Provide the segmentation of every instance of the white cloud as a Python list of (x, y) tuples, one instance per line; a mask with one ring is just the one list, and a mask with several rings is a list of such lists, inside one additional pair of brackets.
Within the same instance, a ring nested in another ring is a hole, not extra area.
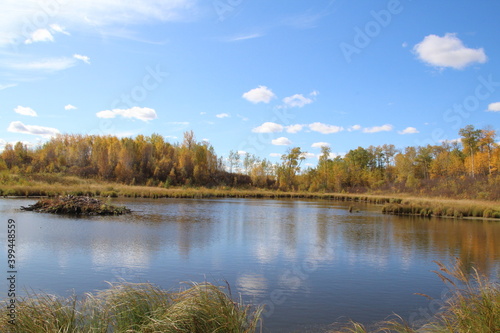
[(31, 44), (35, 42), (39, 42), (54, 41), (54, 38), (50, 31), (46, 29), (37, 29), (31, 34), (29, 38), (28, 38), (23, 42), (26, 44)]
[(52, 24), (48, 27), (51, 29), (40, 28), (32, 32), (29, 37), (23, 42), (26, 44), (31, 44), (35, 42), (45, 42), (49, 41), (53, 42), (54, 40), (53, 33), (61, 33), (66, 35), (70, 35), (66, 30), (59, 25), (57, 24)]
[(64, 28), (57, 24), (52, 24), (51, 23), (50, 28), (53, 32), (56, 32), (61, 33), (66, 35), (70, 35), (71, 34), (64, 29)]
[(9, 88), (15, 87), (18, 85), (16, 84), (3, 84), (5, 85), (0, 85), (0, 90), (8, 89)]
[(74, 110), (78, 108), (70, 104), (67, 105), (63, 108), (66, 110)]
[(270, 153), (269, 156), (272, 157), (281, 157), (282, 154), (278, 153)]
[(309, 95), (314, 97), (319, 95), (319, 92), (315, 90), (316, 91), (311, 92)]
[(12, 62), (7, 65), (13, 69), (20, 70), (37, 70), (49, 72), (64, 70), (73, 67), (76, 63), (74, 59), (66, 57), (59, 58), (48, 58), (30, 62)]
[(313, 153), (311, 153), (305, 152), (300, 155), (300, 156), (305, 158), (308, 159), (316, 157), (317, 156)]
[(446, 143), (450, 144), (457, 143), (461, 143), (461, 138), (457, 138), (455, 139), (443, 139), (438, 141), (441, 143)]
[(312, 148), (321, 148), (325, 146), (328, 147), (330, 147), (330, 144), (326, 142), (316, 142), (311, 145)]
[(276, 98), (276, 95), (269, 89), (265, 86), (259, 86), (259, 87), (251, 90), (243, 94), (242, 97), (247, 100), (253, 103), (268, 103), (274, 98)]
[(115, 136), (119, 138), (124, 138), (126, 137), (131, 138), (137, 135), (139, 133), (136, 131), (120, 131), (122, 132), (107, 131), (106, 135), (107, 134)]
[(294, 95), (289, 97), (285, 97), (283, 100), (286, 106), (291, 107), (298, 107), (300, 108), (304, 106), (313, 102), (313, 100), (305, 97), (301, 94), (296, 94)]
[(18, 142), (20, 142), (25, 146), (29, 148), (33, 148), (38, 144), (40, 143), (42, 139), (38, 138), (34, 140), (36, 141), (34, 142), (18, 140), (7, 142), (6, 140), (0, 139), (0, 152), (4, 150), (6, 144), (9, 144), (13, 146)]
[(407, 128), (401, 131), (398, 131), (398, 133), (403, 135), (406, 134), (416, 134), (420, 132), (415, 128), (413, 127), (407, 127)]
[(292, 143), (288, 138), (284, 137), (280, 137), (280, 138), (272, 140), (272, 144), (275, 145), (283, 145), (287, 146), (292, 144)]
[(76, 27), (80, 30), (86, 30), (106, 35), (107, 30), (111, 31), (124, 30), (123, 25), (131, 26), (140, 23), (150, 23), (156, 21), (191, 21), (202, 15), (197, 0), (153, 0), (131, 1), (103, 0), (68, 1), (56, 1), (42, 2), (38, 0), (1, 0), (0, 5), (0, 46), (22, 42), (30, 38), (34, 30), (50, 28), (52, 32), (65, 33), (65, 29), (58, 24), (53, 24), (49, 26), (44, 26), (44, 22), (53, 22), (55, 18), (60, 23), (69, 28)]
[(423, 41), (415, 45), (413, 49), (421, 60), (431, 65), (439, 67), (451, 67), (457, 69), (461, 69), (473, 63), (484, 63), (487, 61), (487, 57), (484, 52), (483, 48), (475, 49), (467, 48), (460, 39), (458, 39), (454, 33), (446, 33), (444, 37), (442, 37), (435, 35), (429, 35), (424, 38)]
[(135, 118), (146, 122), (157, 118), (156, 110), (149, 108), (133, 107), (129, 109), (119, 109), (107, 110), (101, 111), (96, 113), (97, 117), (102, 118), (114, 118), (120, 116), (126, 118)]
[(204, 112), (200, 112), (200, 115), (206, 115), (208, 113)]
[(276, 123), (270, 122), (266, 122), (261, 125), (253, 129), (252, 128), (252, 132), (257, 133), (271, 133), (282, 132), (284, 128), (282, 125)]
[(217, 114), (216, 117), (219, 118), (225, 118), (230, 117), (230, 115), (226, 113), (220, 113), (222, 114)]
[(292, 125), (286, 126), (286, 132), (291, 133), (297, 133), (299, 132), (303, 129), (304, 125), (298, 124), (294, 124), (296, 125)]
[(325, 134), (337, 133), (344, 130), (344, 128), (339, 126), (331, 125), (324, 124), (319, 122), (314, 122), (316, 123), (309, 124), (309, 128), (313, 131)]
[(259, 38), (263, 36), (263, 34), (259, 33), (252, 33), (254, 34), (240, 35), (236, 36), (225, 39), (225, 41), (232, 42), (233, 42), (252, 39)]
[(337, 157), (345, 155), (346, 154), (340, 153), (336, 153), (332, 152), (330, 153), (329, 154), (329, 159), (333, 159), (332, 160), (336, 158)]
[(247, 117), (243, 116), (239, 114), (237, 114), (237, 118), (238, 117), (243, 121), (247, 121), (250, 119)]
[(364, 128), (363, 131), (365, 133), (374, 133), (386, 131), (391, 131), (393, 130), (393, 126), (389, 124), (386, 124), (381, 126), (377, 126), (366, 128)]
[(359, 125), (354, 125), (348, 128), (348, 130), (349, 132), (354, 131), (360, 130), (362, 127)]
[[(328, 158), (329, 159), (333, 160), (334, 159), (337, 157), (341, 157), (345, 155), (345, 153), (340, 153), (330, 152)], [(318, 160), (321, 158), (322, 154), (318, 154), (317, 156)]]
[(19, 121), (14, 121), (16, 122), (11, 122), (7, 130), (14, 133), (21, 133), (25, 134), (38, 135), (44, 137), (50, 137), (60, 133), (57, 129), (53, 128), (45, 127), (34, 125), (25, 125)]
[(500, 112), (500, 102), (494, 102), (496, 103), (492, 103), (488, 105), (488, 110), (486, 111), (496, 112)]
[(238, 153), (238, 155), (245, 155), (248, 153), (245, 151), (240, 150), (236, 153)]
[(90, 58), (87, 56), (82, 55), (78, 54), (74, 54), (73, 56), (74, 58), (82, 61), (88, 64), (90, 64)]
[(16, 113), (27, 116), (36, 117), (37, 117), (37, 113), (31, 108), (29, 107), (17, 106), (14, 110)]

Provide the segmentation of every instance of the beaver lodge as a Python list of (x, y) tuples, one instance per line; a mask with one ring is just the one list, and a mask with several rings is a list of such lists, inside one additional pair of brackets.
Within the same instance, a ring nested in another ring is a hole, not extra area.
[(61, 196), (57, 198), (45, 198), (40, 200), (36, 203), (27, 207), (21, 206), (21, 210), (59, 214), (82, 215), (118, 215), (131, 213), (131, 210), (125, 207), (119, 207), (107, 204), (98, 199), (84, 196), (78, 196), (69, 195), (65, 196)]

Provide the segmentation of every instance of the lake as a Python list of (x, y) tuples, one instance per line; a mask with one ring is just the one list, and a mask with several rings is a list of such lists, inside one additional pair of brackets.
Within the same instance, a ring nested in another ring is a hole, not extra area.
[[(108, 281), (151, 282), (164, 288), (178, 290), (185, 281), (208, 282), (224, 285), (226, 281), (230, 284), (233, 296), (255, 304), (266, 304), (264, 315), (264, 332), (326, 332), (335, 323), (344, 323), (349, 319), (368, 324), (385, 319), (394, 312), (413, 322), (424, 320), (435, 312), (448, 290), (431, 270), (437, 269), (434, 260), (452, 264), (457, 257), (469, 268), (472, 264), (486, 274), (496, 277), (500, 270), (500, 223), (491, 221), (442, 219), (383, 215), (379, 206), (356, 203), (308, 200), (221, 199), (112, 199), (112, 204), (125, 205), (135, 211), (132, 215), (113, 217), (88, 217), (78, 218), (20, 211), (19, 207), (34, 203), (36, 199), (0, 199), (2, 266), (6, 267), (7, 219), (15, 219), (17, 227), (17, 290), (40, 291), (65, 296), (106, 289)], [(7, 298), (7, 284), (1, 283), (0, 298)], [(433, 301), (415, 294), (419, 292), (435, 297)], [(348, 211), (350, 204), (355, 208), (353, 214)]]

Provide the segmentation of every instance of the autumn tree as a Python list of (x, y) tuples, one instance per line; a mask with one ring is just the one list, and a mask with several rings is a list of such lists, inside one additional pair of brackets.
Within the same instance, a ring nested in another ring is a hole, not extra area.
[(466, 127), (459, 130), (459, 135), (462, 135), (461, 141), (465, 152), (469, 155), (471, 162), (471, 175), (474, 179), (475, 176), (474, 167), (474, 156), (478, 149), (479, 143), (481, 138), (482, 130), (475, 129), (473, 125), (467, 125)]
[(304, 156), (304, 152), (301, 151), (300, 147), (296, 147), (288, 150), (285, 155), (284, 153), (281, 157), (282, 162), (278, 168), (277, 172), (278, 174), (278, 178), (279, 188), (283, 190), (287, 190), (293, 187), (296, 175), (300, 170), (300, 165), (305, 158)]
[(487, 158), (487, 163), (488, 175), (492, 175), (492, 153), (494, 149), (495, 145), (495, 143), (496, 131), (490, 127), (488, 127), (482, 130), (481, 129), (481, 133), (479, 141), (479, 148), (482, 152), (486, 154)]
[(281, 162), (276, 165), (255, 155), (232, 151), (227, 161), (217, 155), (213, 147), (207, 142), (197, 142), (193, 132), (186, 132), (181, 143), (170, 143), (162, 136), (156, 133), (149, 136), (139, 135), (134, 138), (120, 138), (113, 136), (58, 134), (37, 147), (30, 148), (23, 143), (6, 144), (0, 155), (0, 171), (19, 174), (50, 173), (74, 175), (130, 184), (144, 184), (152, 186), (190, 185), (203, 186), (223, 185), (277, 188), (284, 190), (296, 189), (312, 191), (362, 191), (379, 188), (422, 193), (451, 193), (460, 194), (464, 192), (479, 193), (484, 197), (500, 198), (500, 193), (496, 185), (500, 179), (500, 147), (495, 141), (497, 132), (489, 127), (479, 130), (470, 125), (460, 130), (461, 143), (452, 141), (434, 145), (407, 147), (401, 152), (393, 145), (361, 147), (351, 150), (344, 156), (337, 156), (333, 158), (329, 147), (323, 147), (316, 166), (311, 166), (301, 172), (300, 166), (306, 155), (299, 147), (289, 149), (281, 158)]
[(334, 175), (332, 175), (332, 161), (330, 158), (331, 152), (331, 148), (328, 146), (321, 146), (321, 154), (318, 161), (317, 172), (318, 183), (318, 187), (326, 191), (330, 189), (330, 177)]
[(400, 153), (395, 156), (395, 167), (396, 177), (397, 181), (403, 184), (407, 187), (411, 188), (415, 188), (418, 184), (418, 180), (416, 176), (416, 169), (417, 149), (414, 147), (406, 147), (404, 151)]
[(265, 159), (262, 160), (258, 159), (251, 168), (250, 175), (252, 181), (252, 185), (259, 187), (266, 187), (272, 185), (273, 181), (272, 174), (272, 163)]
[(351, 150), (346, 154), (344, 158), (346, 162), (348, 169), (348, 181), (349, 185), (354, 187), (359, 186), (366, 186), (368, 183), (367, 179), (368, 177), (368, 168), (374, 166), (374, 157), (372, 153), (367, 149), (359, 147), (357, 149)]
[(12, 145), (8, 143), (9, 144), (6, 144), (3, 151), (1, 155), (2, 158), (5, 162), (8, 169), (12, 169), (18, 162), (17, 157), (15, 153)]

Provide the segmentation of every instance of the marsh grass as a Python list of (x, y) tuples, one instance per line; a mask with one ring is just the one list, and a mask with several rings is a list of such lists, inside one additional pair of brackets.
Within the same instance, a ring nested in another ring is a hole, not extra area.
[(150, 198), (154, 199), (165, 198), (228, 198), (315, 199), (350, 202), (362, 202), (380, 205), (385, 205), (382, 209), (384, 213), (403, 215), (412, 215), (461, 218), (500, 218), (500, 205), (498, 201), (459, 199), (454, 199), (438, 197), (415, 197), (399, 192), (395, 198), (392, 193), (368, 194), (346, 193), (330, 193), (301, 191), (287, 192), (276, 190), (257, 188), (238, 188), (222, 186), (208, 188), (204, 187), (175, 187), (128, 185), (97, 180), (80, 178), (73, 176), (48, 174), (24, 175), (5, 174), (0, 174), (0, 196), (47, 197), (52, 197), (63, 195), (102, 197)]
[(82, 300), (75, 297), (61, 298), (45, 294), (30, 294), (17, 302), (15, 326), (8, 323), (4, 305), (1, 311), (0, 331), (21, 333), (54, 332), (68, 333), (73, 332), (120, 333), (147, 332), (194, 332), (245, 333), (256, 332), (259, 326), (262, 307), (253, 307), (242, 302), (235, 302), (229, 293), (221, 287), (209, 283), (191, 284), (189, 288), (176, 292), (169, 292), (147, 283), (137, 284), (120, 283), (111, 285), (109, 289), (93, 294), (87, 294)]
[[(451, 269), (436, 261), (439, 269), (435, 273), (451, 290), (450, 298), (443, 300), (444, 304), (429, 322), (420, 327), (415, 327), (398, 315), (393, 315), (394, 318), (378, 323), (377, 328), (371, 332), (402, 333), (495, 333), (500, 332), (500, 285), (484, 276), (473, 268), (471, 273), (467, 273), (462, 264), (458, 261)], [(337, 332), (364, 333), (370, 332), (362, 325), (352, 321), (348, 326)]]
[[(234, 301), (229, 286), (225, 288), (208, 283), (191, 283), (188, 287), (176, 292), (167, 291), (150, 284), (111, 283), (109, 289), (88, 295), (80, 299), (73, 295), (67, 298), (56, 297), (51, 295), (31, 293), (27, 297), (17, 300), (15, 327), (8, 323), (6, 306), (2, 305), (0, 312), (0, 332), (31, 333), (46, 333), (53, 332), (70, 333), (74, 332), (117, 333), (197, 332), (202, 333), (252, 333), (261, 330), (261, 315), (264, 308), (244, 304), (242, 300)], [(476, 333), (493, 333), (500, 332), (500, 290), (498, 282), (490, 280), (473, 268), (470, 274), (457, 260), (457, 264), (450, 269), (439, 262), (435, 273), (450, 289), (449, 297), (443, 300), (443, 306), (427, 324), (417, 327), (397, 315), (390, 319), (376, 324), (376, 329), (369, 331), (363, 324), (352, 322), (344, 328), (333, 332), (356, 333), (381, 332), (393, 333)]]
[(433, 217), (470, 218), (500, 218), (500, 206), (498, 203), (490, 202), (484, 202), (469, 200), (440, 200), (436, 199), (431, 201), (424, 201), (416, 199), (411, 200), (411, 199), (398, 203), (387, 203), (382, 207), (382, 212), (387, 214), (402, 215), (418, 215), (424, 217)]

